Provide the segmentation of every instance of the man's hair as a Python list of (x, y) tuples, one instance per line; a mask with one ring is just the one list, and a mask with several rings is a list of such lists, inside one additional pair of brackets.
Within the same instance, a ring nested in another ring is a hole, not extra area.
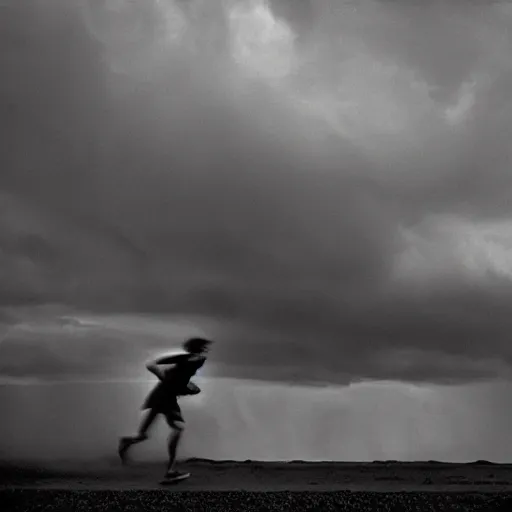
[(203, 338), (195, 337), (187, 340), (183, 343), (184, 349), (188, 352), (199, 352), (204, 348), (212, 343), (212, 341)]

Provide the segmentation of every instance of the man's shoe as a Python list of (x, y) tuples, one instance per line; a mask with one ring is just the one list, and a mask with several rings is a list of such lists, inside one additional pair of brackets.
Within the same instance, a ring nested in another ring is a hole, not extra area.
[(119, 441), (118, 449), (118, 453), (122, 463), (124, 465), (128, 462), (127, 453), (128, 449), (131, 445), (132, 444), (130, 439), (125, 437), (121, 437)]
[(190, 473), (175, 471), (170, 471), (172, 472), (167, 472), (164, 479), (161, 483), (163, 484), (167, 484), (177, 482), (186, 479), (190, 476)]

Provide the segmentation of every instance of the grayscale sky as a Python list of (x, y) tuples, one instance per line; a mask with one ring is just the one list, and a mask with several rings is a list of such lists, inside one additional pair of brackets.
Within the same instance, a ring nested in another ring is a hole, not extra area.
[[(145, 379), (143, 362), (153, 354), (175, 348), (187, 335), (200, 334), (217, 339), (204, 379), (211, 379), (225, 407), (233, 406), (232, 387), (241, 390), (234, 415), (221, 416), (219, 403), (201, 399), (194, 414), (215, 420), (220, 438), (227, 440), (235, 419), (220, 428), (221, 417), (257, 418), (285, 411), (279, 400), (312, 408), (308, 419), (325, 425), (382, 422), (387, 410), (394, 417), (386, 433), (415, 421), (433, 438), (421, 447), (400, 435), (393, 441), (358, 427), (343, 431), (345, 451), (336, 451), (338, 430), (286, 446), (286, 456), (293, 458), (365, 457), (471, 458), (475, 442), (483, 446), (481, 457), (503, 454), (504, 435), (512, 426), (506, 389), (511, 376), (512, 278), (512, 59), (512, 8), (507, 2), (469, 1), (359, 0), (3, 0), (0, 4), (0, 125), (3, 136), (0, 164), (0, 377), (5, 384), (0, 395), (12, 410), (11, 434), (22, 443), (19, 389), (50, 394), (71, 381), (91, 382), (90, 398), (109, 382)], [(278, 427), (261, 428), (263, 438), (251, 445), (257, 459), (271, 430), (277, 446), (283, 446)], [(463, 440), (447, 433), (448, 425), (469, 423), (475, 427)], [(243, 441), (211, 456), (245, 456)], [(268, 389), (268, 409), (258, 410), (259, 389)], [(123, 407), (136, 411), (139, 402), (124, 392)], [(432, 415), (444, 418), (431, 433)], [(378, 444), (367, 452), (369, 438)], [(279, 426), (291, 420), (279, 415)]]

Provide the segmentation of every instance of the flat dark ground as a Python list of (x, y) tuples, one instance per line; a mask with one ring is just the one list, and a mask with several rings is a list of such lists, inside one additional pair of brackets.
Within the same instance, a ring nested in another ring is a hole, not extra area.
[(512, 505), (512, 465), (485, 463), (452, 464), (434, 462), (314, 463), (300, 462), (282, 463), (214, 461), (196, 459), (182, 462), (179, 469), (191, 471), (190, 479), (171, 486), (161, 487), (160, 482), (165, 464), (135, 462), (124, 468), (116, 460), (93, 463), (54, 462), (44, 465), (10, 463), (0, 466), (0, 507), (1, 511), (108, 510), (206, 510), (210, 511), (251, 510), (379, 510), (402, 511), (417, 510), (440, 511), (491, 511), (509, 510)]

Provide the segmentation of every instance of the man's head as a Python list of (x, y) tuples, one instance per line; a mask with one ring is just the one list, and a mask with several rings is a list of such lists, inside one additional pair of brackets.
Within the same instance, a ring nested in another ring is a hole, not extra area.
[(190, 338), (184, 342), (183, 346), (186, 351), (190, 353), (199, 354), (204, 353), (208, 351), (209, 347), (213, 341), (202, 338), (195, 337), (197, 338)]

